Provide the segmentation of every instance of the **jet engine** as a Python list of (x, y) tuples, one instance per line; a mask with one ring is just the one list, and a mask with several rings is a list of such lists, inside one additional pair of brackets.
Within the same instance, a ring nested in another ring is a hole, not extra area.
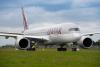
[(93, 40), (91, 38), (84, 36), (82, 37), (81, 38), (77, 43), (82, 47), (85, 48), (90, 48), (92, 46), (93, 42)]
[(22, 50), (26, 49), (30, 49), (32, 47), (32, 43), (30, 42), (32, 42), (30, 38), (19, 38), (19, 40), (18, 38), (16, 42), (16, 46), (18, 49), (22, 49)]

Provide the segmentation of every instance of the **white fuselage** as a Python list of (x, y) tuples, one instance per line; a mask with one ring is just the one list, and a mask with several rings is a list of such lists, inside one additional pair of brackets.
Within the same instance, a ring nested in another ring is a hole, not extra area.
[(29, 30), (26, 31), (25, 34), (28, 34), (32, 36), (44, 36), (48, 38), (50, 40), (48, 42), (52, 43), (50, 42), (54, 43), (65, 42), (74, 42), (78, 41), (81, 37), (81, 34), (79, 29), (78, 26), (72, 23), (64, 23), (65, 24), (50, 25), (52, 26), (38, 28)]

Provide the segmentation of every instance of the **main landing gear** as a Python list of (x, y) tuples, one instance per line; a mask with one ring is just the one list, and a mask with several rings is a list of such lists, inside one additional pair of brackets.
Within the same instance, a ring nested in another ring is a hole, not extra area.
[[(76, 42), (74, 42), (71, 47), (72, 47), (72, 51), (79, 51), (79, 48)], [(58, 47), (57, 50), (58, 51), (67, 51), (67, 48), (63, 48), (65, 47), (63, 46), (67, 44), (61, 44), (59, 49)]]
[(68, 48), (64, 48), (64, 45), (66, 44), (63, 44), (59, 46), (61, 47), (56, 49), (58, 50), (56, 51), (66, 51), (67, 49)]
[(36, 49), (37, 42), (36, 44), (33, 40), (30, 47), (31, 48), (26, 49), (29, 51), (35, 51)]
[(35, 48), (28, 48), (27, 51), (35, 51), (37, 49)]
[(66, 51), (68, 49), (66, 48), (57, 48), (57, 51)]

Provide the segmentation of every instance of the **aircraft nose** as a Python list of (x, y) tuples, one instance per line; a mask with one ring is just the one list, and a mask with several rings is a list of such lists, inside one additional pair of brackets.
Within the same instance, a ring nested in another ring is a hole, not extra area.
[(81, 34), (79, 33), (73, 33), (73, 37), (77, 40), (79, 40), (81, 38)]

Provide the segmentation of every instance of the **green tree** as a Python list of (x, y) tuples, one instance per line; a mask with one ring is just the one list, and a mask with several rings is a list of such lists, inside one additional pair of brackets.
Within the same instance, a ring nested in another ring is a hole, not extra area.
[(99, 40), (95, 42), (95, 45), (98, 47), (100, 47), (100, 38)]

